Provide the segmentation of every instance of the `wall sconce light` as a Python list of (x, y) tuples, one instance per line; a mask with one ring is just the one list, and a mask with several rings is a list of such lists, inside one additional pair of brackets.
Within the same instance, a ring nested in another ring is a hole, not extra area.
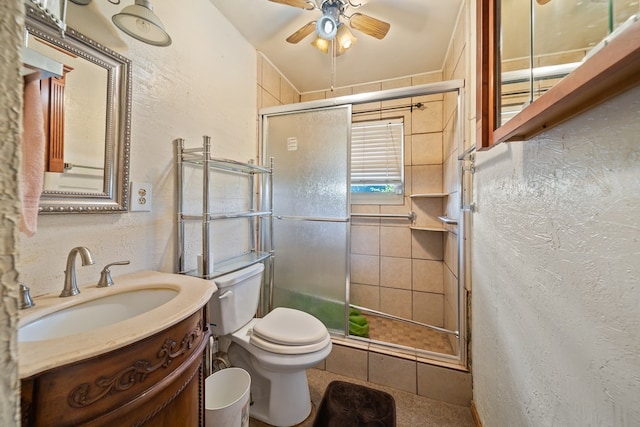
[(153, 13), (153, 9), (149, 0), (135, 0), (135, 4), (125, 7), (120, 13), (113, 16), (112, 21), (119, 29), (140, 41), (156, 46), (169, 46), (172, 41), (159, 18)]
[[(132, 37), (143, 42), (156, 46), (169, 46), (172, 41), (159, 18), (153, 12), (153, 8), (149, 0), (135, 0), (135, 4), (126, 7), (119, 13), (112, 17), (113, 23), (121, 30)], [(84, 6), (90, 4), (93, 0), (69, 0), (73, 3)], [(107, 0), (112, 4), (120, 4), (120, 0)]]

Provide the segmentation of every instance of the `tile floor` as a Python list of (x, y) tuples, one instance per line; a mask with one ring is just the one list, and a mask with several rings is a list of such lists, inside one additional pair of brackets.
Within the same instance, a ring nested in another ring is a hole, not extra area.
[[(387, 392), (393, 396), (396, 404), (396, 427), (474, 427), (470, 408), (446, 403), (427, 398), (414, 394), (343, 376), (319, 369), (309, 369), (307, 373), (313, 407), (312, 412), (308, 419), (295, 427), (312, 427), (315, 414), (315, 410), (319, 405), (325, 390), (329, 383), (334, 380), (347, 381)], [(250, 418), (250, 427), (268, 427), (269, 425)]]

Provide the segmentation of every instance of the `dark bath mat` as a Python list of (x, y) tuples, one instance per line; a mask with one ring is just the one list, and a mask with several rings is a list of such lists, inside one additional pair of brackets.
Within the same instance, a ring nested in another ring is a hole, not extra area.
[(396, 427), (395, 403), (393, 397), (387, 393), (367, 387), (342, 381), (333, 381), (328, 385), (321, 402), (312, 427), (355, 427), (360, 426), (365, 427)]

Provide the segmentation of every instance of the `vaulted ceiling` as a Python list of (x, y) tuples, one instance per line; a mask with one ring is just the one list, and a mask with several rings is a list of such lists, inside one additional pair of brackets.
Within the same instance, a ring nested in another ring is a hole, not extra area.
[[(351, 30), (358, 40), (344, 55), (335, 58), (335, 87), (345, 86), (395, 78), (441, 70), (463, 0), (361, 0), (362, 6), (357, 9), (350, 7), (346, 10), (348, 14), (359, 12), (389, 23), (391, 27), (386, 37), (380, 40), (356, 30)], [(301, 93), (327, 89), (332, 85), (331, 73), (333, 69), (331, 54), (324, 54), (310, 44), (316, 37), (312, 34), (296, 44), (287, 43), (285, 39), (306, 24), (319, 18), (322, 13), (318, 10), (306, 10), (266, 0), (210, 0), (252, 45), (272, 62)]]

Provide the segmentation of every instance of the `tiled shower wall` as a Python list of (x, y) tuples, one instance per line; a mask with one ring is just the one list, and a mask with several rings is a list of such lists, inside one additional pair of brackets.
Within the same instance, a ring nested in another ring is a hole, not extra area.
[[(353, 218), (351, 230), (351, 280), (350, 299), (351, 303), (405, 318), (442, 327), (445, 319), (445, 300), (443, 268), (445, 233), (439, 232), (410, 230), (410, 220), (404, 219)], [(443, 94), (355, 105), (353, 109), (353, 122), (396, 117), (402, 117), (405, 125), (405, 196), (403, 205), (352, 205), (352, 213), (408, 214), (411, 210), (417, 213), (416, 227), (442, 227), (436, 216), (444, 214), (444, 198), (411, 199), (410, 194), (443, 193)], [(443, 76), (439, 72), (389, 81), (345, 88), (332, 92), (328, 91), (301, 95), (304, 101), (411, 86), (441, 81)], [(389, 110), (389, 107), (407, 106), (419, 102), (423, 104), (421, 108)]]
[(257, 109), (300, 102), (300, 95), (290, 82), (258, 51), (257, 58)]
[[(409, 230), (409, 220), (399, 219), (373, 219), (355, 218), (352, 223), (351, 236), (351, 303), (425, 323), (455, 329), (457, 308), (457, 267), (456, 234), (438, 232)], [(452, 192), (457, 191), (456, 163), (451, 164), (454, 133), (456, 104), (447, 103), (444, 96), (439, 94), (398, 100), (379, 102), (354, 106), (354, 121), (359, 121), (392, 117), (403, 117), (405, 124), (405, 197), (403, 206), (367, 205), (352, 205), (352, 213), (406, 213), (413, 211), (417, 213), (416, 226), (442, 226), (436, 217), (445, 213), (457, 197), (454, 193), (446, 198), (411, 199), (409, 194)], [(269, 61), (258, 54), (258, 108), (417, 85), (442, 81), (442, 73), (433, 73), (376, 83), (300, 95)], [(424, 103), (424, 108), (409, 110), (379, 111), (388, 107), (418, 103)]]
[[(439, 326), (445, 326), (445, 317), (453, 317), (445, 312), (445, 273), (444, 263), (447, 232), (410, 231), (408, 219), (354, 219), (352, 227), (351, 256), (351, 303), (410, 319)], [(431, 95), (423, 97), (365, 104), (354, 106), (354, 121), (403, 116), (405, 124), (405, 201), (403, 206), (365, 205), (352, 205), (352, 212), (377, 213), (407, 213), (414, 210), (417, 214), (416, 226), (441, 226), (436, 216), (444, 214), (445, 198), (410, 199), (410, 193), (443, 193), (443, 95)], [(287, 80), (262, 55), (258, 55), (258, 108), (410, 86), (442, 81), (442, 73), (434, 73), (366, 85), (343, 88), (333, 91), (308, 93), (300, 96)], [(420, 109), (383, 112), (379, 109), (420, 102), (426, 106)], [(360, 112), (378, 110), (372, 114)]]

